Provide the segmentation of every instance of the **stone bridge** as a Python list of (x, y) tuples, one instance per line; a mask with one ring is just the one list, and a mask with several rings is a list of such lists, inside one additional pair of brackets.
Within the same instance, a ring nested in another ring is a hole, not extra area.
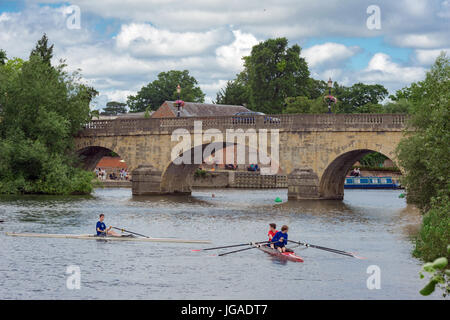
[[(173, 148), (180, 143), (172, 137), (181, 128), (187, 130), (192, 137), (190, 148), (204, 150), (209, 142), (195, 137), (194, 129), (199, 130), (195, 125), (202, 124), (201, 133), (231, 130), (248, 132), (255, 131), (260, 132), (267, 128), (269, 139), (267, 148), (267, 153), (271, 158), (274, 152), (270, 140), (270, 132), (279, 132), (278, 164), (283, 172), (288, 175), (288, 199), (342, 199), (344, 192), (344, 179), (351, 166), (363, 156), (374, 151), (382, 153), (396, 163), (395, 149), (404, 135), (406, 116), (399, 114), (297, 114), (295, 115), (278, 115), (247, 117), (164, 118), (156, 119), (150, 118), (103, 120), (91, 121), (75, 139), (76, 147), (83, 160), (85, 169), (93, 170), (101, 157), (112, 151), (119, 155), (133, 172), (133, 194), (140, 195), (182, 193), (190, 193), (193, 174), (199, 166), (199, 162), (188, 164), (175, 164), (172, 154)], [(251, 147), (260, 148), (260, 139), (255, 146), (245, 139), (246, 151)], [(215, 147), (219, 149), (228, 144), (217, 142)]]

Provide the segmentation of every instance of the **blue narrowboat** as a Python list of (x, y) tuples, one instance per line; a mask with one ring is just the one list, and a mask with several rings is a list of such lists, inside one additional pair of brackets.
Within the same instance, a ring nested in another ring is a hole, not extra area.
[(352, 177), (347, 176), (345, 179), (344, 188), (347, 189), (397, 189), (401, 186), (393, 180), (392, 177)]

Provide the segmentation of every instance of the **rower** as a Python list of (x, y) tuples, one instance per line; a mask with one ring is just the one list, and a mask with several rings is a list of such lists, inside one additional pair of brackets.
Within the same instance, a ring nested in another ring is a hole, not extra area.
[(288, 239), (288, 233), (287, 235), (288, 230), (288, 226), (287, 225), (283, 225), (281, 229), (281, 232), (277, 232), (273, 237), (272, 239), (271, 248), (275, 248), (280, 252), (286, 252), (286, 247)]
[(104, 222), (104, 215), (103, 213), (99, 215), (99, 220), (96, 225), (97, 236), (107, 236), (107, 235), (119, 237), (122, 235), (118, 234), (112, 230), (112, 226), (108, 227), (110, 228), (106, 228), (106, 226)]
[(269, 242), (271, 242), (274, 236), (278, 231), (276, 229), (276, 224), (274, 223), (270, 223), (269, 226), (269, 230), (268, 234)]

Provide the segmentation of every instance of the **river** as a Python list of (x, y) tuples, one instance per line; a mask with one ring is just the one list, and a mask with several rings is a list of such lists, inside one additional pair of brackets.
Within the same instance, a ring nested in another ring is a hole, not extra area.
[[(419, 279), (420, 262), (411, 256), (413, 245), (410, 238), (420, 225), (420, 213), (397, 196), (403, 191), (373, 190), (346, 190), (344, 201), (287, 201), (287, 190), (249, 190), (231, 189), (197, 190), (191, 196), (132, 197), (131, 189), (96, 189), (92, 196), (0, 196), (0, 249), (0, 299), (423, 299), (418, 292), (426, 283)], [(74, 233), (94, 233), (98, 213), (106, 213), (106, 225), (118, 226), (155, 237), (176, 237), (212, 240), (213, 246), (265, 240), (269, 222), (290, 225), (289, 238), (318, 245), (355, 252), (368, 259), (360, 260), (311, 248), (295, 250), (304, 258), (305, 263), (285, 262), (254, 249), (221, 257), (210, 251), (196, 252), (191, 251), (206, 245), (135, 242), (108, 242), (71, 239), (37, 238), (23, 238), (6, 236), (4, 232)], [(67, 266), (78, 266), (80, 270), (81, 289), (67, 289)], [(369, 290), (367, 286), (368, 266), (379, 266), (381, 288)], [(279, 196), (284, 203), (275, 203), (274, 199)], [(436, 292), (431, 298), (440, 298)]]

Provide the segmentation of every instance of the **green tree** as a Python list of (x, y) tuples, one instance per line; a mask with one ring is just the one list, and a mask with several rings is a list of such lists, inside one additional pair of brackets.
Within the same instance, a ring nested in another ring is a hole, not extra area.
[(409, 124), (413, 132), (409, 133), (400, 143), (397, 152), (400, 165), (405, 169), (406, 173), (401, 182), (407, 188), (407, 200), (420, 208), (424, 214), (423, 222), (416, 243), (414, 254), (418, 257), (424, 258), (430, 261), (447, 254), (446, 247), (450, 240), (450, 213), (449, 209), (450, 191), (450, 132), (449, 128), (450, 118), (450, 60), (443, 52), (437, 59), (424, 80), (413, 84), (408, 88), (404, 89), (400, 92), (408, 92), (406, 96), (411, 103), (412, 116)]
[(283, 109), (283, 113), (288, 114), (307, 113), (314, 114), (318, 114), (327, 112), (327, 106), (324, 101), (322, 96), (315, 99), (310, 99), (304, 96), (299, 96), (297, 97), (290, 97), (286, 98), (285, 103), (285, 108)]
[(135, 96), (129, 96), (127, 102), (130, 112), (144, 112), (149, 106), (151, 110), (156, 110), (165, 100), (176, 100), (178, 96), (176, 89), (179, 84), (181, 88), (180, 98), (185, 101), (190, 102), (204, 102), (205, 95), (200, 88), (196, 79), (192, 76), (190, 76), (188, 70), (180, 71), (172, 70), (167, 72), (162, 72), (158, 75), (157, 79), (143, 87), (141, 89)]
[(126, 105), (126, 103), (123, 103), (115, 101), (111, 101), (107, 103), (106, 106), (100, 114), (102, 115), (109, 116), (121, 114), (123, 114), (127, 112)]
[(338, 108), (338, 113), (371, 113), (382, 112), (382, 108), (377, 105), (387, 97), (388, 93), (387, 89), (383, 86), (378, 84), (372, 85), (368, 85), (361, 83), (357, 83), (349, 87), (340, 86), (339, 84), (335, 83), (333, 95), (337, 97), (339, 102), (337, 106)]
[(283, 111), (283, 113), (289, 114), (302, 113), (311, 113), (311, 107), (314, 101), (309, 99), (308, 97), (300, 96), (296, 97), (289, 97), (285, 99), (286, 105), (286, 106)]
[(300, 57), (301, 50), (300, 46), (296, 45), (289, 47), (287, 38), (278, 38), (276, 39), (269, 39), (253, 47), (250, 56), (244, 57), (245, 74), (248, 80), (249, 100), (249, 105), (252, 110), (268, 113), (282, 113), (286, 97), (307, 96), (307, 85), (309, 77), (308, 65), (304, 59)]
[(414, 128), (415, 132), (400, 143), (398, 150), (400, 165), (406, 170), (407, 174), (404, 178), (403, 184), (408, 188), (408, 200), (425, 210), (429, 209), (432, 199), (449, 192), (450, 184), (450, 141), (449, 121), (450, 117), (449, 107), (450, 103), (450, 64), (447, 56), (441, 55), (427, 74), (425, 80), (413, 85), (411, 95), (415, 97), (412, 101), (413, 114), (410, 125)]
[(239, 105), (248, 105), (249, 99), (249, 95), (247, 87), (245, 81), (242, 79), (244, 75), (240, 74), (235, 80), (227, 81), (226, 86), (219, 91), (216, 96), (216, 100), (214, 103), (218, 104)]
[(411, 111), (412, 105), (410, 101), (405, 98), (398, 98), (400, 99), (387, 103), (384, 107), (384, 112), (387, 113), (402, 113), (407, 114), (411, 113)]
[(51, 60), (53, 56), (53, 49), (54, 45), (48, 46), (48, 38), (46, 34), (44, 33), (42, 37), (37, 43), (35, 47), (31, 52), (30, 57), (33, 55), (37, 55), (41, 57), (43, 62), (49, 64), (47, 65), (51, 65)]
[(373, 152), (373, 153), (368, 154), (360, 159), (359, 161), (362, 166), (375, 167), (381, 167), (386, 159), (388, 159), (387, 157), (382, 154), (377, 152)]
[(1, 49), (0, 50), (0, 65), (5, 65), (7, 60), (7, 56), (5, 51)]
[(318, 80), (311, 78), (309, 78), (307, 82), (307, 96), (311, 99), (316, 99), (320, 97), (323, 97), (327, 92), (327, 84), (326, 82), (322, 80)]
[(97, 93), (94, 89), (81, 83), (81, 79), (78, 73), (70, 73), (65, 72), (66, 65), (61, 64), (53, 68), (39, 56), (32, 53), (29, 61), (23, 61), (19, 59), (10, 59), (4, 66), (0, 66), (0, 106), (0, 174), (0, 193), (43, 193), (54, 194), (89, 193), (92, 189), (93, 174), (82, 170), (76, 167), (78, 161), (73, 149), (73, 137), (90, 118), (90, 102)]

